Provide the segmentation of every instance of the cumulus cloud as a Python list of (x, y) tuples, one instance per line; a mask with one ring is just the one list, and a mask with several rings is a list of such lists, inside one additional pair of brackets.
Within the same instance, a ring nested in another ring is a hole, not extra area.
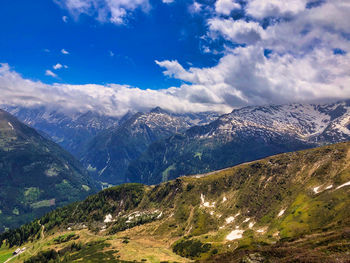
[(215, 10), (218, 14), (229, 15), (232, 11), (232, 10), (236, 9), (240, 9), (241, 8), (240, 4), (236, 3), (235, 0), (217, 0), (215, 4)]
[(57, 74), (56, 74), (50, 70), (46, 70), (45, 73), (45, 75), (50, 76), (56, 78), (57, 76)]
[(286, 1), (276, 0), (249, 0), (247, 4), (246, 9), (247, 13), (252, 16), (261, 19), (267, 17), (279, 17), (292, 16), (297, 14), (305, 10), (308, 2), (311, 2), (308, 0), (290, 0)]
[[(144, 90), (124, 85), (111, 84), (107, 85), (79, 85), (57, 84), (49, 85), (24, 78), (4, 63), (0, 68), (0, 104), (6, 104), (26, 106), (44, 105), (63, 110), (81, 111), (92, 110), (106, 114), (120, 116), (130, 110), (145, 110), (158, 106), (171, 111), (182, 112), (216, 111), (225, 112), (240, 106), (275, 103), (306, 102), (321, 100), (334, 100), (350, 98), (350, 23), (350, 2), (341, 0), (330, 0), (308, 9), (301, 1), (291, 1), (289, 8), (280, 1), (271, 1), (259, 0), (261, 7), (253, 14), (249, 9), (255, 0), (250, 0), (245, 8), (255, 19), (244, 18), (239, 20), (219, 15), (215, 12), (207, 19), (208, 37), (223, 38), (227, 42), (240, 45), (226, 45), (222, 56), (215, 66), (200, 68), (190, 64), (183, 66), (176, 60), (154, 61), (162, 68), (164, 76), (183, 80), (182, 86), (158, 90)], [(261, 22), (270, 15), (269, 10), (275, 10), (273, 15), (281, 17), (263, 28)], [(70, 0), (80, 8), (85, 8), (83, 0)]]
[(67, 16), (63, 16), (62, 18), (63, 22), (67, 23), (68, 21), (68, 17)]
[(92, 84), (82, 85), (56, 84), (50, 85), (38, 81), (34, 81), (24, 78), (18, 73), (12, 70), (8, 64), (0, 64), (0, 91), (2, 95), (0, 98), (0, 105), (31, 107), (43, 106), (61, 111), (70, 112), (78, 112), (92, 111), (113, 116), (122, 116), (130, 110), (135, 110), (144, 111), (159, 106), (170, 111), (179, 112), (191, 112), (212, 111), (227, 112), (232, 109), (227, 105), (212, 91), (208, 91), (203, 87), (199, 85), (184, 85), (179, 88), (172, 87), (167, 89), (157, 90), (144, 90), (126, 85), (111, 84), (107, 85), (96, 85)]
[(236, 21), (230, 18), (229, 19), (213, 18), (208, 21), (209, 29), (213, 32), (217, 32), (225, 38), (234, 42), (238, 43), (253, 44), (260, 40), (264, 36), (264, 31), (262, 27), (256, 22), (247, 22), (243, 20), (238, 20)]
[(192, 3), (189, 7), (189, 12), (193, 14), (198, 13), (202, 10), (202, 5), (199, 3), (195, 1), (194, 0), (193, 5)]
[[(238, 20), (217, 16), (208, 19), (208, 36), (214, 38), (221, 37), (230, 42), (244, 44), (240, 46), (226, 46), (225, 53), (216, 66), (205, 68), (197, 68), (193, 67), (186, 69), (175, 60), (155, 61), (158, 65), (164, 68), (164, 75), (188, 82), (186, 90), (192, 88), (201, 90), (203, 97), (206, 93), (213, 103), (220, 103), (235, 107), (260, 104), (319, 101), (350, 98), (350, 28), (345, 25), (350, 25), (350, 2), (338, 0), (327, 1), (310, 8), (306, 8), (306, 1), (291, 1), (288, 6), (282, 1), (259, 1), (261, 8), (256, 8), (255, 18), (265, 18), (271, 15), (267, 10), (275, 10), (274, 14), (280, 17), (293, 14), (293, 18), (276, 20), (264, 29), (258, 21), (250, 21), (245, 18)], [(247, 6), (248, 10), (256, 2), (252, 0)], [(342, 52), (334, 52), (338, 50)]]
[(53, 66), (53, 69), (57, 70), (62, 68), (63, 66), (59, 63), (57, 63), (57, 64)]
[(168, 3), (166, 4), (172, 3), (175, 1), (173, 0), (162, 0), (163, 3)]
[[(55, 0), (55, 2), (64, 8), (68, 9), (72, 15), (77, 17), (82, 14), (89, 15), (95, 17), (97, 21), (104, 22), (108, 22), (120, 25), (120, 24), (124, 24), (129, 14), (138, 9), (145, 11), (149, 11), (150, 5), (148, 0), (66, 0), (58, 1), (60, 0)], [(163, 0), (168, 3), (173, 2), (170, 0)]]
[(62, 54), (68, 55), (69, 53), (67, 50), (63, 49), (61, 51)]

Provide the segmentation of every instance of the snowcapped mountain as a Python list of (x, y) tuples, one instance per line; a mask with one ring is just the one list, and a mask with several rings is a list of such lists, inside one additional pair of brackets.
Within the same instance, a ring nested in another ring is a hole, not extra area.
[(55, 110), (50, 110), (44, 107), (31, 108), (15, 107), (9, 107), (3, 106), (4, 109), (16, 116), (19, 120), (36, 129), (44, 135), (50, 138), (71, 153), (76, 156), (85, 142), (101, 131), (109, 128), (118, 126), (120, 122), (120, 118), (107, 116), (92, 112), (78, 113), (80, 112), (70, 113), (65, 113)]
[(151, 184), (185, 175), (206, 172), (226, 167), (280, 153), (304, 149), (321, 145), (350, 140), (350, 100), (336, 103), (320, 105), (312, 104), (296, 104), (273, 106), (246, 107), (241, 109), (237, 109), (228, 114), (223, 115), (216, 120), (207, 125), (192, 127), (182, 134), (178, 134), (151, 145), (145, 153), (137, 160), (131, 163), (128, 169), (127, 176), (130, 181), (136, 181)]
[(230, 113), (222, 116), (210, 126), (209, 132), (204, 135), (200, 135), (201, 138), (217, 137), (221, 138), (226, 136), (233, 137), (237, 134), (241, 134), (248, 137), (253, 132), (262, 132), (267, 135), (272, 134), (288, 135), (293, 136), (301, 140), (309, 142), (324, 144), (342, 141), (350, 139), (350, 101), (346, 101), (336, 103), (323, 105), (309, 104), (296, 104), (273, 106), (247, 107), (240, 109), (234, 110)]
[(183, 114), (174, 114), (157, 107), (146, 113), (137, 113), (118, 127), (109, 129), (99, 134), (92, 139), (83, 150), (80, 159), (85, 166), (96, 175), (96, 180), (116, 184), (126, 182), (125, 173), (130, 161), (134, 160), (140, 156), (147, 148), (152, 143), (156, 141), (170, 136), (177, 133), (183, 132), (187, 129), (197, 124), (207, 123), (218, 117), (215, 113)]

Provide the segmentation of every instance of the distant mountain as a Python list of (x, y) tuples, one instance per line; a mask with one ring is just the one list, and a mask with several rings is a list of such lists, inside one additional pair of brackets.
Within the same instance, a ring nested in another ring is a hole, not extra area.
[(350, 262), (350, 172), (350, 142), (305, 151), (282, 154), (209, 174), (183, 177), (154, 186), (147, 186), (139, 184), (128, 184), (107, 189), (89, 197), (85, 200), (53, 211), (36, 221), (0, 236), (0, 244), (5, 239), (10, 248), (6, 247), (1, 251), (9, 253), (19, 248), (28, 248), (12, 262), (186, 262), (207, 262), (260, 263), (264, 262), (279, 263), (304, 262)]
[(125, 176), (125, 172), (130, 162), (138, 158), (148, 147), (151, 143), (170, 136), (176, 133), (182, 132), (194, 125), (207, 123), (218, 117), (217, 114), (211, 113), (187, 114), (174, 114), (157, 107), (146, 113), (137, 113), (123, 123), (118, 127), (109, 129), (100, 133), (91, 140), (82, 151), (80, 158), (81, 162), (95, 175), (96, 180), (113, 184), (118, 184), (127, 182)]
[(56, 207), (65, 205), (74, 201), (80, 200), (96, 191), (94, 184), (84, 168), (71, 155), (49, 140), (40, 135), (33, 129), (23, 124), (7, 112), (0, 110), (0, 232), (9, 227), (16, 227), (31, 220), (40, 216)]
[(100, 132), (109, 128), (118, 126), (120, 122), (131, 116), (131, 113), (127, 114), (124, 118), (120, 118), (102, 115), (91, 111), (82, 113), (77, 112), (75, 113), (64, 113), (57, 110), (53, 110), (43, 107), (30, 108), (20, 107), (10, 107), (3, 107), (10, 113), (26, 124), (38, 130), (42, 135), (50, 137), (55, 142), (74, 155), (77, 156), (84, 144)]
[(275, 154), (309, 148), (332, 143), (350, 140), (350, 101), (322, 105), (308, 105), (296, 104), (275, 106), (248, 107), (235, 110), (206, 125), (193, 127), (183, 133), (174, 135), (161, 141), (153, 143), (142, 156), (130, 164), (126, 176), (129, 181), (150, 184), (154, 184), (188, 174), (193, 174), (207, 172), (258, 159)]

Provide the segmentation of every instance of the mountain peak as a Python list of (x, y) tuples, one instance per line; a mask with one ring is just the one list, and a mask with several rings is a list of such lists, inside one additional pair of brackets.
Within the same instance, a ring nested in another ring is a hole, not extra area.
[(170, 113), (158, 106), (150, 110), (150, 113), (163, 113), (167, 114)]

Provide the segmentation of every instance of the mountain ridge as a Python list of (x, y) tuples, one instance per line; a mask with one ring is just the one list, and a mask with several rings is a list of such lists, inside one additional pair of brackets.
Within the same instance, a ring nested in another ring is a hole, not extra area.
[[(278, 155), (204, 175), (186, 176), (154, 186), (135, 184), (128, 184), (109, 188), (89, 197), (84, 201), (58, 209), (41, 218), (39, 222), (45, 227), (45, 237), (37, 240), (35, 236), (43, 227), (37, 226), (35, 231), (24, 239), (16, 239), (16, 231), (35, 228), (31, 225), (25, 226), (20, 230), (14, 230), (1, 236), (10, 244), (17, 246), (25, 243), (29, 251), (23, 254), (22, 260), (29, 260), (33, 255), (28, 252), (33, 251), (32, 247), (42, 246), (41, 250), (50, 249), (61, 253), (61, 259), (90, 260), (94, 262), (119, 262), (136, 260), (136, 262), (163, 260), (185, 262), (195, 260), (202, 262), (275, 262), (344, 262), (349, 261), (350, 241), (350, 211), (346, 208), (350, 203), (349, 195), (350, 187), (350, 141), (328, 146)], [(68, 234), (77, 236), (75, 241), (56, 243), (51, 243), (58, 238), (62, 238)], [(106, 251), (99, 250), (99, 258), (93, 254), (87, 254), (88, 248), (96, 248), (105, 243)], [(82, 242), (77, 253), (68, 249), (75, 242)]]
[(70, 202), (80, 200), (93, 193), (97, 190), (95, 184), (87, 173), (77, 160), (67, 152), (62, 149), (57, 145), (42, 136), (33, 129), (18, 121), (15, 117), (0, 109), (0, 184), (1, 188), (0, 199), (0, 232), (9, 227), (16, 227), (31, 220), (36, 217), (41, 216), (55, 207), (64, 205)]
[(349, 101), (323, 105), (303, 104), (250, 107), (234, 110), (230, 113), (221, 116), (209, 124), (190, 128), (184, 132), (154, 143), (136, 160), (129, 165), (126, 175), (131, 181), (154, 184), (163, 181), (167, 178), (173, 179), (184, 174), (190, 174), (203, 173), (262, 158), (270, 155), (304, 149), (349, 140), (350, 136), (350, 105)]

